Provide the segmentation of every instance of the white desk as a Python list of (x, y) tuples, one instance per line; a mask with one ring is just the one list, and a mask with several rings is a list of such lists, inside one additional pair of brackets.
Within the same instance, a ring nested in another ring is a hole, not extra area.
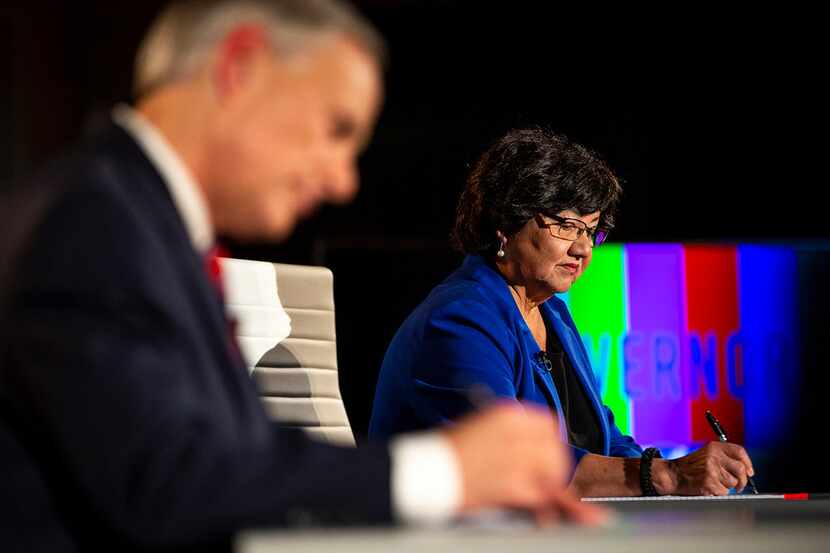
[(242, 534), (236, 544), (239, 553), (301, 552), (306, 553), (425, 553), (476, 551), (498, 553), (537, 553), (559, 551), (570, 553), (594, 552), (669, 553), (797, 553), (830, 552), (830, 501), (822, 502), (784, 502), (762, 505), (758, 502), (735, 502), (707, 505), (701, 502), (665, 502), (646, 504), (629, 504), (617, 509), (618, 521), (607, 529), (586, 529), (565, 525), (552, 529), (536, 530), (525, 524), (485, 522), (481, 524), (441, 529), (319, 529), (262, 531)]

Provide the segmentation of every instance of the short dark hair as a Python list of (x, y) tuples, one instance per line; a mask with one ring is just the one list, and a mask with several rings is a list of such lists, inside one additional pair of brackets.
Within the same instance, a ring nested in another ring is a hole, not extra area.
[(573, 210), (582, 215), (601, 212), (598, 228), (608, 231), (613, 227), (616, 209), (622, 192), (618, 177), (598, 155), (560, 134), (541, 128), (512, 129), (487, 149), (474, 165), (458, 204), (455, 225), (451, 237), (454, 248), (468, 254), (483, 254), (494, 251), (498, 248), (497, 230), (508, 236), (515, 234), (536, 214), (556, 215), (564, 210)]

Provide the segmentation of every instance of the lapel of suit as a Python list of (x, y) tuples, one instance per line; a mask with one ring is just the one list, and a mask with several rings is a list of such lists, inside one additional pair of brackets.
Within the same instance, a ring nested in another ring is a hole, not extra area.
[(145, 223), (156, 227), (165, 256), (175, 268), (179, 278), (179, 289), (188, 296), (202, 330), (208, 334), (206, 344), (199, 344), (204, 347), (210, 347), (219, 364), (225, 366), (231, 363), (239, 367), (243, 374), (247, 373), (238, 351), (230, 342), (229, 330), (224, 306), (207, 276), (204, 257), (195, 250), (166, 184), (159, 173), (134, 140), (121, 128), (114, 125), (110, 132), (116, 136), (107, 143), (118, 145), (116, 151), (128, 174), (123, 177), (134, 182), (136, 200), (144, 203)]
[(609, 452), (610, 442), (610, 429), (604, 414), (602, 401), (595, 389), (590, 361), (586, 354), (580, 338), (564, 318), (561, 310), (567, 309), (559, 298), (552, 298), (542, 304), (543, 312), (547, 317), (553, 329), (557, 333), (564, 351), (568, 356), (585, 392), (597, 414), (601, 429), (605, 454)]

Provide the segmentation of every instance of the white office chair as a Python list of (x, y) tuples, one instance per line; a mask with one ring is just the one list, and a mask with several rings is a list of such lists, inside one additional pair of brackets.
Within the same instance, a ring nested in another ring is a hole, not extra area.
[(339, 389), (337, 361), (333, 289), (333, 276), (329, 268), (280, 264), (226, 258), (221, 260), (225, 289), (227, 309), (238, 320), (237, 335), (241, 350), (259, 386), (265, 408), (272, 417), (287, 426), (301, 427), (319, 439), (333, 444), (354, 446), (355, 442)]

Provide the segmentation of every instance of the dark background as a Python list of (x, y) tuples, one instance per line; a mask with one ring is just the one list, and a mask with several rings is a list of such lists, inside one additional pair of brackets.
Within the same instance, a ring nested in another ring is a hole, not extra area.
[[(456, 201), (470, 163), (493, 140), (509, 128), (525, 124), (547, 125), (598, 151), (624, 179), (625, 197), (613, 239), (620, 241), (790, 241), (823, 245), (830, 236), (825, 205), (826, 93), (818, 14), (794, 11), (705, 11), (701, 8), (620, 10), (589, 6), (577, 13), (539, 1), (479, 2), (368, 0), (357, 3), (388, 39), (391, 54), (386, 102), (372, 145), (361, 161), (362, 187), (356, 202), (345, 208), (323, 208), (315, 219), (302, 224), (286, 244), (230, 245), (233, 255), (285, 262), (326, 265), (334, 271), (341, 388), (358, 439), (366, 432), (376, 377), (385, 348), (403, 318), (461, 259), (446, 245)], [(65, 2), (34, 0), (22, 8), (0, 13), (0, 75), (9, 80), (0, 90), (0, 183), (21, 177), (80, 135), (89, 119), (104, 116), (115, 102), (130, 100), (131, 65), (138, 41), (163, 2)], [(766, 484), (781, 489), (830, 491), (830, 482), (816, 450), (827, 416), (818, 403), (830, 384), (825, 366), (830, 348), (830, 333), (823, 310), (830, 306), (830, 260), (820, 257), (812, 262), (808, 280), (811, 303), (803, 308), (805, 339), (802, 419)]]

